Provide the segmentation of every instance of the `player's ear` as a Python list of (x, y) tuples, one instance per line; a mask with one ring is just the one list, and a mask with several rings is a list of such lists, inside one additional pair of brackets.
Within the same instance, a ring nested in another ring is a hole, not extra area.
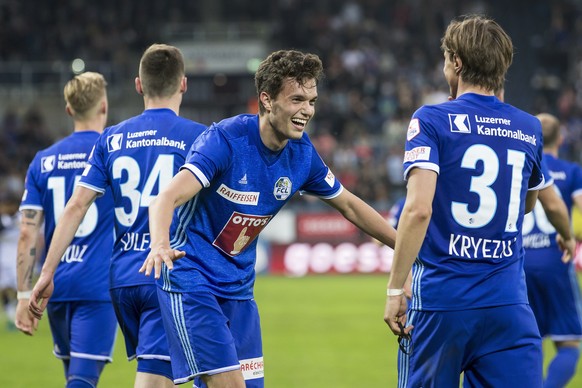
[(455, 53), (453, 56), (453, 63), (454, 69), (456, 74), (459, 74), (462, 68), (462, 61)]
[(68, 115), (72, 117), (74, 113), (72, 109), (69, 105), (68, 103), (65, 108), (65, 110), (67, 114)]
[(270, 97), (267, 93), (263, 91), (263, 92), (260, 93), (259, 98), (260, 102), (263, 104), (264, 108), (268, 111), (270, 111), (272, 107)]
[(143, 91), (140, 78), (138, 77), (136, 77), (135, 80), (135, 88), (137, 93), (141, 95), (143, 95)]
[(180, 86), (180, 93), (185, 93), (187, 90), (187, 77), (184, 76), (181, 81)]

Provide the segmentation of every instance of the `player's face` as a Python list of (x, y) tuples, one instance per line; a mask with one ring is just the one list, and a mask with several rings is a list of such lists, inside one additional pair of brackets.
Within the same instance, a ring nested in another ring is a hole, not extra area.
[(315, 115), (315, 103), (317, 99), (317, 85), (314, 79), (307, 80), (303, 85), (292, 79), (287, 79), (284, 83), (282, 89), (275, 99), (271, 99), (271, 108), (268, 114), (268, 121), (276, 136), (279, 140), (284, 141), (291, 139), (300, 139), (309, 121)]
[(449, 99), (455, 99), (457, 96), (458, 80), (458, 76), (454, 67), (454, 62), (452, 61), (450, 53), (444, 51), (444, 63), (443, 72), (450, 89), (450, 94)]

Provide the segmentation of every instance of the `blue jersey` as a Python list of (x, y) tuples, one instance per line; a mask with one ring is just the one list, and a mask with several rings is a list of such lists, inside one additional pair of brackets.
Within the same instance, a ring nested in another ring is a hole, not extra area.
[[(526, 249), (526, 266), (529, 267), (547, 268), (547, 270), (556, 269), (557, 265), (561, 260), (562, 254), (556, 241), (556, 231), (547, 218), (539, 200), (534, 210), (525, 216), (523, 225), (524, 245)], [(544, 154), (544, 162), (554, 183), (554, 187), (562, 198), (570, 212), (573, 206), (573, 198), (582, 194), (582, 169), (579, 165), (559, 159), (550, 154)]]
[(412, 308), (419, 310), (453, 310), (527, 303), (527, 298), (523, 268), (522, 226), (527, 190), (541, 188), (544, 180), (541, 168), (542, 158), (542, 139), (541, 124), (537, 118), (500, 101), (495, 97), (466, 93), (455, 100), (436, 105), (422, 107), (414, 113), (408, 129), (404, 162), (405, 178), (414, 167), (432, 170), (439, 174), (433, 204), (433, 211), (425, 239), (413, 268), (413, 293)]
[[(58, 302), (78, 300), (89, 301), (109, 301), (109, 283), (107, 274), (114, 236), (113, 229), (112, 194), (107, 194), (96, 200), (88, 210), (71, 243), (67, 248), (55, 272), (54, 280), (55, 288), (50, 302)], [(24, 195), (20, 209), (32, 209), (44, 211), (45, 220), (45, 248), (50, 245), (57, 222), (64, 211), (66, 203), (72, 195), (76, 181), (80, 178), (92, 148), (99, 136), (97, 131), (80, 131), (72, 134), (48, 148), (37, 153), (30, 165), (27, 174)]]
[(209, 291), (218, 296), (231, 299), (251, 299), (254, 285), (257, 236), (284, 205), (298, 191), (304, 191), (320, 197), (330, 199), (340, 194), (343, 188), (319, 156), (306, 134), (299, 140), (290, 140), (282, 150), (274, 152), (265, 147), (259, 136), (259, 120), (257, 115), (239, 115), (214, 124), (193, 144), (191, 153), (184, 168), (192, 172), (204, 187), (194, 198), (179, 209), (180, 222), (176, 236), (171, 243), (174, 248), (186, 251), (186, 257), (175, 262), (172, 272), (165, 269), (159, 283), (165, 291), (191, 292), (201, 289)]
[(147, 277), (138, 272), (148, 253), (150, 246), (150, 237), (148, 221), (148, 209), (151, 202), (170, 181), (184, 163), (188, 151), (192, 143), (206, 128), (201, 124), (182, 118), (169, 109), (147, 109), (140, 115), (127, 120), (106, 129), (97, 142), (92, 156), (79, 184), (100, 193), (111, 190), (114, 200), (115, 241), (111, 261), (110, 279), (112, 288), (133, 286), (144, 284), (153, 284), (153, 277)]

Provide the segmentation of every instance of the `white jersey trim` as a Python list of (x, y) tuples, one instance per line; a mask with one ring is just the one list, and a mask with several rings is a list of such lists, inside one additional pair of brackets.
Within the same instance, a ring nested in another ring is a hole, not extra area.
[(344, 188), (341, 184), (340, 187), (336, 193), (326, 196), (320, 196), (307, 191), (301, 190), (299, 191), (300, 195), (304, 195), (306, 194), (313, 195), (319, 198), (324, 199), (332, 199), (337, 197), (343, 192)]
[(103, 361), (112, 362), (113, 360), (111, 356), (94, 355), (90, 354), (74, 352), (70, 352), (72, 358), (73, 357), (87, 359), (101, 361)]
[(146, 354), (142, 355), (139, 355), (135, 358), (140, 359), (157, 359), (167, 361), (171, 361), (170, 356), (161, 355), (153, 354)]
[(194, 165), (190, 163), (188, 163), (181, 167), (181, 169), (187, 169), (193, 173), (200, 181), (203, 185), (206, 188), (210, 186), (210, 182), (209, 181), (201, 170)]
[(37, 210), (44, 211), (44, 209), (43, 207), (39, 205), (26, 204), (19, 207), (19, 211), (26, 210)]
[(77, 186), (81, 186), (96, 192), (101, 195), (102, 195), (105, 193), (105, 189), (96, 187), (85, 182), (79, 182), (78, 181)]
[(532, 188), (528, 188), (528, 191), (540, 190), (545, 188), (549, 185), (546, 185), (545, 177), (543, 177), (542, 182), (536, 186)]
[(71, 358), (72, 357), (86, 359), (101, 361), (112, 362), (113, 360), (112, 356), (95, 355), (83, 353), (75, 352), (71, 352), (70, 355), (65, 355), (59, 354), (54, 351), (53, 352), (54, 356), (59, 359), (64, 360), (70, 360)]
[(437, 164), (429, 162), (419, 162), (411, 165), (405, 170), (403, 176), (404, 176), (404, 180), (407, 180), (409, 172), (414, 168), (420, 168), (422, 169), (435, 171), (438, 174), (436, 175), (440, 174), (440, 168)]
[(544, 176), (544, 183), (543, 187), (540, 188), (540, 190), (548, 187), (555, 183), (553, 178), (546, 179), (545, 174)]

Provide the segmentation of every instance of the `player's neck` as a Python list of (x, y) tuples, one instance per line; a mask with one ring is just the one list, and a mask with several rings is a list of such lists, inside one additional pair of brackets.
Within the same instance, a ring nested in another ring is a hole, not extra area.
[(75, 121), (74, 126), (74, 132), (91, 131), (95, 131), (99, 133), (103, 132), (105, 125), (105, 120), (99, 117), (95, 117), (94, 119), (79, 121)]
[(277, 131), (273, 127), (273, 126), (269, 121), (266, 115), (264, 115), (259, 117), (259, 133), (261, 141), (263, 145), (272, 151), (279, 151), (283, 149), (286, 145), (289, 139), (287, 138), (282, 139), (277, 135)]
[(460, 79), (459, 80), (457, 92), (457, 97), (461, 96), (463, 94), (467, 93), (471, 93), (483, 95), (492, 96), (494, 95), (494, 91), (478, 85), (469, 84), (464, 82)]
[(179, 116), (179, 112), (182, 99), (182, 95), (178, 94), (173, 96), (169, 98), (151, 98), (144, 95), (144, 105), (145, 109), (169, 109), (173, 111)]

